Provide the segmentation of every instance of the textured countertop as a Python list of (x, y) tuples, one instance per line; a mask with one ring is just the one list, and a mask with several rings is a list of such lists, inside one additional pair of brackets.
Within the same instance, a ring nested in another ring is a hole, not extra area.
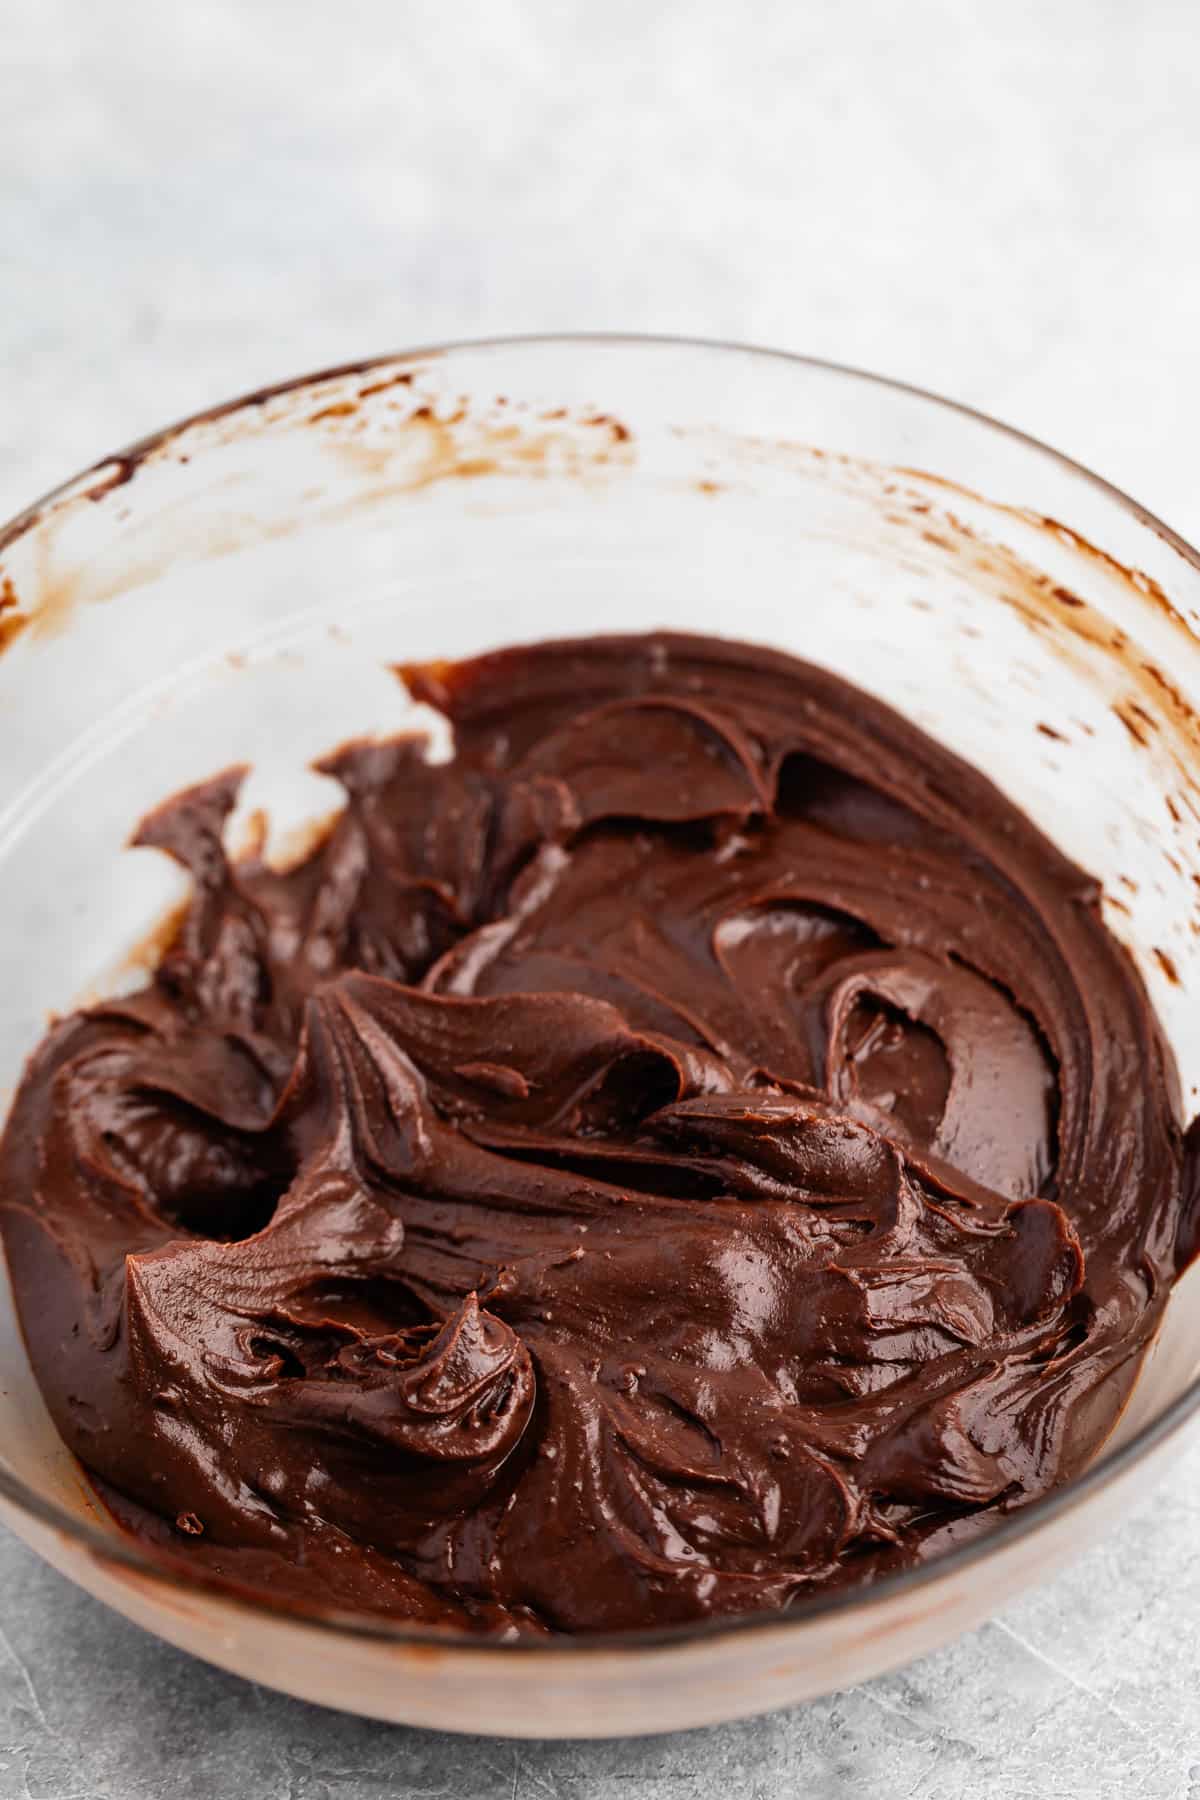
[[(305, 369), (455, 336), (557, 328), (643, 329), (745, 338), (875, 368), (983, 407), (1066, 449), (1139, 497), (1192, 539), (1200, 536), (1200, 201), (1200, 27), (1193, 0), (992, 0), (741, 8), (708, 0), (427, 0), (348, 0), (320, 9), (272, 0), (155, 8), (138, 0), (38, 0), (0, 54), (0, 518), (101, 454), (200, 405)], [(1098, 1549), (971, 1637), (899, 1674), (770, 1719), (656, 1740), (516, 1745), (387, 1728), (307, 1707), (211, 1670), (151, 1640), (70, 1587), (11, 1538), (0, 1537), (0, 1800), (373, 1799), (387, 1795), (648, 1800), (787, 1795), (1200, 1799), (1200, 1448)]]

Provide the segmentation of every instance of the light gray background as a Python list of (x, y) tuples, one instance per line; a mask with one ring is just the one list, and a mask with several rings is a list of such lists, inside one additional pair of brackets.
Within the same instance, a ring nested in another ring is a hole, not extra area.
[[(456, 336), (554, 328), (646, 329), (738, 337), (866, 365), (969, 401), (1048, 439), (1127, 488), (1195, 540), (1200, 534), (1200, 10), (1194, 0), (820, 0), (589, 0), (207, 0), (168, 5), (121, 0), (0, 1), (0, 518), (106, 451), (197, 407), (311, 367)], [(687, 1800), (699, 1796), (1200, 1797), (1200, 1449), (1100, 1548), (971, 1638), (899, 1675), (770, 1720), (641, 1743), (515, 1746), (377, 1727), (274, 1697), (160, 1647), (67, 1586), (11, 1539), (0, 1540), (0, 1800), (147, 1800), (208, 1795), (355, 1800), (405, 1793), (461, 1800)]]

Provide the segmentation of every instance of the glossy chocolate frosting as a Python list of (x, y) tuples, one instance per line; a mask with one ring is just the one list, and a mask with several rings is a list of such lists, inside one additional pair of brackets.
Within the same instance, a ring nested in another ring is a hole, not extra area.
[(1100, 920), (1095, 883), (1060, 856), (992, 785), (895, 715), (831, 675), (767, 651), (698, 638), (655, 636), (550, 644), (401, 673), (454, 727), (453, 760), (434, 764), (422, 739), (352, 744), (325, 760), (347, 803), (323, 842), (290, 873), (227, 858), (221, 835), (242, 774), (234, 769), (165, 803), (137, 833), (191, 872), (192, 902), (149, 988), (57, 1023), (29, 1064), (0, 1152), (2, 1224), (30, 1353), (55, 1421), (119, 1517), (142, 1538), (280, 1597), (501, 1632), (622, 1630), (776, 1607), (928, 1557), (1066, 1479), (1096, 1451), (1119, 1413), (1187, 1245), (1173, 1074), (1134, 969)]

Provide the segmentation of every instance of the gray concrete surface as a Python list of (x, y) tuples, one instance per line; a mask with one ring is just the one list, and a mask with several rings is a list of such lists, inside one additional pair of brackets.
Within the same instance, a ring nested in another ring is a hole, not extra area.
[[(717, 0), (347, 0), (319, 8), (294, 1), (44, 0), (0, 11), (0, 516), (104, 452), (199, 405), (310, 367), (453, 336), (563, 327), (669, 330), (746, 338), (874, 367), (980, 405), (1077, 454), (1193, 536), (1200, 536), (1200, 18), (1193, 0), (916, 0), (733, 6)], [(70, 1588), (10, 1539), (0, 1540), (0, 1800), (174, 1800), (174, 1796), (362, 1800), (388, 1795), (648, 1800), (787, 1795), (1200, 1798), (1200, 1450), (1102, 1547), (974, 1636), (905, 1672), (811, 1707), (748, 1724), (654, 1741), (517, 1746), (381, 1728), (303, 1706), (211, 1671), (149, 1640)]]

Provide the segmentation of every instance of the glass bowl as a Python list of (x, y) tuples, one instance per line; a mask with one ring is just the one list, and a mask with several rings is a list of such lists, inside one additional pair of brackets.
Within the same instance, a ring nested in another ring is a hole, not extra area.
[[(286, 859), (338, 795), (306, 762), (349, 735), (402, 728), (413, 707), (388, 665), (554, 635), (667, 627), (756, 640), (822, 663), (876, 693), (983, 770), (1103, 885), (1106, 916), (1137, 962), (1178, 1061), (1185, 1119), (1200, 1096), (1199, 558), (1145, 511), (1070, 461), (968, 410), (860, 373), (766, 352), (700, 343), (588, 337), (447, 346), (334, 371), (215, 409), (114, 456), (48, 497), (0, 532), (0, 1089), (11, 1088), (49, 1013), (144, 979), (160, 921), (179, 897), (181, 877), (155, 852), (123, 847), (137, 816), (166, 794), (235, 760), (254, 764), (232, 832), (265, 807), (272, 853)], [(1194, 1269), (1178, 1287), (1118, 1431), (1083, 1476), (936, 1563), (775, 1616), (617, 1638), (506, 1645), (446, 1637), (360, 1617), (286, 1611), (150, 1560), (110, 1522), (54, 1431), (31, 1372), (6, 1285), (0, 1305), (0, 1518), (70, 1577), (151, 1631), (211, 1661), (311, 1700), (406, 1723), (512, 1735), (603, 1735), (677, 1729), (764, 1710), (857, 1682), (971, 1627), (1087, 1543), (1148, 1486), (1200, 1416), (1200, 1293)]]

